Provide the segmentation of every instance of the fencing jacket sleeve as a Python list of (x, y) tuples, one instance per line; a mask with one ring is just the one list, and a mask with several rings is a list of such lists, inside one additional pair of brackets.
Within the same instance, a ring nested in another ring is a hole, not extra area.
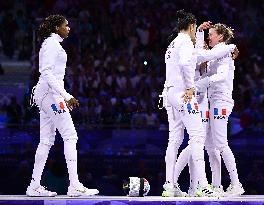
[(59, 52), (61, 52), (59, 45), (55, 44), (58, 43), (50, 39), (49, 40), (43, 43), (42, 47), (43, 51), (41, 56), (40, 57), (42, 60), (42, 65), (40, 68), (41, 78), (48, 83), (49, 86), (55, 91), (63, 97), (67, 102), (69, 100), (74, 97), (73, 96), (66, 92), (66, 91), (62, 85), (60, 84), (56, 78), (53, 73), (54, 67), (55, 69), (56, 60), (59, 54)]
[(204, 78), (197, 81), (196, 82), (196, 87), (199, 91), (200, 88), (201, 90), (207, 88), (205, 87), (209, 87), (211, 83), (221, 82), (222, 81), (226, 79), (228, 74), (229, 68), (229, 63), (230, 57), (225, 57), (220, 60), (217, 68), (217, 73), (209, 77), (209, 76), (204, 77)]

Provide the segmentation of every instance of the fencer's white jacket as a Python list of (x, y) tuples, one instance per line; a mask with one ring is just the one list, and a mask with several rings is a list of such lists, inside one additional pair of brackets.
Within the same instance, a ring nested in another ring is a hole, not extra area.
[(163, 97), (163, 106), (166, 107), (167, 105), (167, 97), (166, 88), (171, 87), (175, 87), (179, 91), (184, 91), (189, 88), (198, 87), (194, 82), (196, 65), (198, 63), (209, 61), (223, 57), (235, 49), (235, 45), (231, 44), (232, 45), (225, 45), (222, 47), (209, 50), (203, 49), (204, 42), (203, 38), (204, 38), (203, 32), (197, 32), (195, 49), (190, 37), (188, 34), (180, 33), (178, 35), (170, 44), (167, 49), (165, 56), (166, 70), (166, 79), (163, 92), (160, 97)]
[(185, 89), (190, 88), (195, 86), (194, 81), (196, 63), (199, 63), (212, 60), (221, 58), (233, 51), (236, 46), (232, 44), (228, 45), (222, 44), (224, 45), (220, 47), (216, 47), (210, 50), (203, 49), (204, 40), (203, 39), (203, 32), (197, 32), (196, 38), (196, 42), (195, 50), (193, 44), (189, 35), (183, 33), (179, 33), (177, 37), (172, 41), (167, 50), (165, 55), (166, 71), (166, 86), (172, 86), (177, 87)]
[(189, 35), (183, 33), (179, 33), (177, 37), (172, 41), (168, 47), (165, 55), (166, 71), (166, 84), (165, 86), (169, 87), (173, 86), (178, 88), (183, 91), (188, 88), (191, 88), (195, 86), (194, 81), (195, 70), (195, 66), (196, 60), (194, 59), (195, 57), (193, 54), (194, 50), (194, 46)]
[(44, 90), (49, 90), (55, 95), (60, 95), (67, 101), (74, 97), (65, 91), (64, 86), (64, 79), (67, 59), (67, 55), (65, 51), (60, 44), (63, 40), (58, 34), (52, 33), (51, 36), (44, 40), (44, 41), (39, 52), (39, 71), (41, 75), (40, 76), (39, 81), (37, 86), (40, 86), (44, 93), (46, 91)]
[[(223, 56), (219, 55), (217, 59), (209, 60), (208, 65), (207, 75), (205, 76), (201, 79), (197, 81), (196, 82), (196, 86), (198, 90), (204, 90), (208, 87), (208, 94), (209, 100), (212, 99), (218, 99), (233, 103), (232, 94), (233, 89), (234, 69), (235, 71), (234, 61), (231, 57), (230, 53), (232, 50)], [(225, 50), (227, 45), (224, 43), (219, 43), (212, 48), (211, 51), (216, 50)], [(233, 48), (234, 50), (235, 45), (231, 44), (230, 44)], [(200, 44), (200, 40), (199, 42), (197, 41), (198, 44)], [(203, 36), (203, 32), (199, 32), (202, 33)]]

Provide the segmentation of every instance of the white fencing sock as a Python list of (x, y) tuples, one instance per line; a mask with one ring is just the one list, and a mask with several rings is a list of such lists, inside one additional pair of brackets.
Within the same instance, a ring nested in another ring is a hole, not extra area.
[(178, 179), (180, 174), (184, 168), (188, 163), (188, 161), (190, 154), (190, 146), (188, 146), (184, 149), (183, 149), (178, 158), (175, 165), (174, 174), (174, 183), (178, 183)]
[(173, 181), (174, 175), (174, 169), (178, 153), (179, 146), (174, 143), (169, 143), (167, 149), (165, 158), (166, 166), (166, 181), (171, 183), (174, 184), (174, 179)]
[(64, 141), (64, 153), (67, 164), (68, 171), (69, 175), (70, 185), (75, 186), (79, 184), (79, 182), (77, 170), (77, 153), (76, 146), (77, 140), (75, 139), (69, 139)]
[(189, 165), (190, 181), (190, 189), (192, 190), (196, 190), (196, 187), (197, 189), (199, 182), (198, 184), (198, 179), (197, 174), (195, 170), (194, 162), (193, 161), (192, 156), (190, 156), (189, 159), (188, 163)]
[(36, 187), (40, 185), (41, 178), (44, 168), (46, 162), (48, 157), (49, 151), (51, 147), (51, 145), (44, 144), (40, 142), (36, 151), (35, 157), (35, 161), (33, 171), (31, 184)]
[(212, 174), (212, 185), (215, 187), (220, 187), (221, 185), (221, 156), (219, 151), (214, 149), (208, 149), (207, 151), (209, 158), (210, 166)]
[(189, 143), (191, 147), (191, 154), (193, 161), (195, 170), (197, 174), (197, 177), (199, 181), (199, 185), (202, 187), (206, 187), (208, 186), (208, 182), (206, 176), (205, 170), (204, 151), (204, 138), (199, 136), (192, 136)]
[(234, 186), (239, 184), (239, 180), (236, 165), (235, 158), (233, 154), (233, 153), (228, 145), (223, 148), (222, 148), (220, 152), (221, 152), (222, 157), (226, 167), (228, 171), (230, 176), (231, 184)]

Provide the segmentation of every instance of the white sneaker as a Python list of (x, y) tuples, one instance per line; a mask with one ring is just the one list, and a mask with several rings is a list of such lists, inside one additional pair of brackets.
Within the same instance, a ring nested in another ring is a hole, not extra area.
[(173, 184), (169, 182), (165, 182), (164, 186), (163, 184), (164, 191), (162, 192), (162, 196), (165, 197), (183, 197), (187, 196), (187, 193), (181, 191), (179, 185), (177, 184), (173, 185)]
[(185, 192), (181, 191), (179, 184), (178, 183), (174, 185), (174, 189), (175, 193), (174, 192), (175, 195), (173, 196), (178, 197), (186, 197), (188, 194)]
[(29, 185), (27, 189), (26, 194), (28, 196), (34, 196), (38, 197), (36, 196), (47, 197), (52, 197), (57, 195), (57, 193), (55, 192), (48, 191), (46, 188), (40, 185), (36, 187), (34, 187), (31, 185)]
[(206, 186), (208, 187), (198, 187), (195, 192), (194, 195), (197, 197), (218, 197), (218, 196), (217, 192), (214, 191), (211, 185)]
[(239, 185), (234, 185), (234, 186), (230, 184), (230, 185), (227, 189), (224, 195), (224, 196), (229, 197), (234, 197), (242, 195), (245, 191), (244, 190), (241, 183), (237, 184)]
[(225, 193), (223, 189), (223, 188), (222, 184), (220, 187), (211, 186), (213, 187), (213, 191), (217, 194), (218, 197), (223, 197)]
[(191, 187), (189, 187), (188, 192), (188, 196), (193, 197), (195, 196), (195, 189)]
[(173, 184), (169, 182), (165, 182), (165, 184), (163, 186), (164, 191), (162, 193), (162, 197), (174, 197), (174, 188)]
[(69, 186), (68, 189), (67, 195), (71, 197), (84, 196), (92, 196), (97, 194), (100, 192), (96, 189), (89, 189), (83, 186), (83, 184), (79, 183), (79, 185), (75, 187), (73, 186)]

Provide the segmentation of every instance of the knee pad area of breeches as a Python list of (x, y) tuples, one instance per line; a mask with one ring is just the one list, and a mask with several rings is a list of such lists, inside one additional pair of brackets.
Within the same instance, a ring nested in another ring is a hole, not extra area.
[(196, 136), (197, 137), (193, 137), (189, 140), (189, 144), (191, 148), (190, 152), (192, 156), (193, 161), (204, 160), (204, 139), (205, 141), (204, 137)]
[(216, 149), (219, 150), (221, 155), (227, 150), (229, 150), (229, 146), (227, 142), (224, 144), (220, 145), (216, 145)]
[(221, 163), (221, 158), (219, 150), (214, 149), (210, 149), (206, 148), (207, 153), (209, 157), (209, 160), (211, 169), (214, 169), (215, 163)]
[(165, 157), (165, 161), (166, 163), (170, 163), (172, 161), (176, 160), (178, 155), (178, 151), (180, 146), (176, 146), (172, 145), (171, 147), (170, 144), (167, 148)]
[(68, 127), (66, 128), (62, 128), (64, 129), (60, 130), (60, 133), (64, 141), (70, 140), (73, 139), (77, 140), (78, 139), (77, 134), (77, 133), (74, 127)]
[[(170, 132), (169, 134), (168, 147), (169, 145), (178, 147), (182, 144), (183, 140), (183, 136), (179, 136), (178, 134), (178, 136), (173, 134), (173, 133)], [(183, 135), (182, 133), (181, 135)]]
[(48, 138), (41, 138), (40, 140), (40, 144), (45, 145), (51, 147), (54, 145), (55, 141), (55, 133), (54, 136), (52, 136)]
[(37, 162), (47, 158), (52, 145), (45, 143), (47, 144), (40, 142), (37, 149), (35, 157), (36, 158), (35, 161)]

